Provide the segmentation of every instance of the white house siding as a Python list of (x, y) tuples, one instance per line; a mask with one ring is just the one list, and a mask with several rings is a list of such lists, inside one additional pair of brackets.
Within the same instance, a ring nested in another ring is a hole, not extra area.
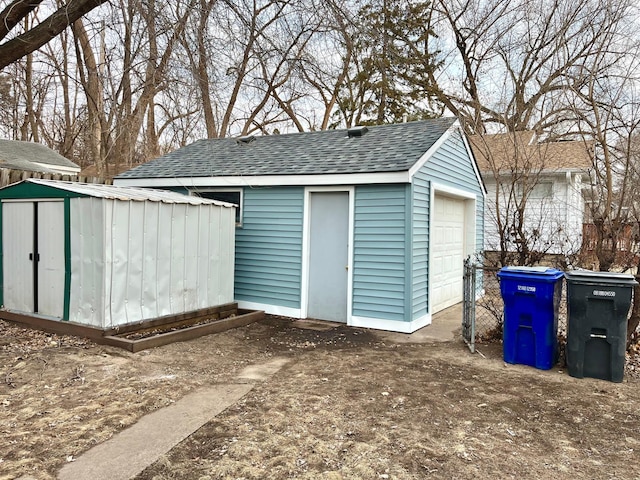
[[(532, 235), (534, 229), (538, 230), (540, 236), (529, 245), (535, 250), (556, 254), (565, 254), (577, 251), (581, 244), (583, 213), (583, 203), (581, 191), (581, 174), (568, 174), (560, 173), (543, 175), (537, 180), (538, 184), (552, 183), (552, 195), (546, 198), (539, 198), (534, 194), (528, 199), (525, 214), (525, 229), (528, 236)], [(497, 185), (494, 178), (488, 176), (485, 180), (488, 192), (488, 199), (485, 215), (486, 230), (485, 235), (485, 249), (491, 251), (499, 251), (501, 247), (497, 221), (496, 204), (498, 204), (503, 219), (506, 211), (508, 197), (514, 186), (506, 181), (500, 185), (500, 192), (496, 195)], [(515, 251), (515, 246), (511, 244), (506, 248), (510, 251)], [(511, 207), (511, 219), (513, 214), (513, 207)]]

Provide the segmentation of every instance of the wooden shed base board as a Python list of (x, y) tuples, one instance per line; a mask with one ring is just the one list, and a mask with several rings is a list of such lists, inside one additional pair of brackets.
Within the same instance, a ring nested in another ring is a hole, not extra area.
[[(0, 319), (10, 321), (27, 327), (63, 335), (70, 335), (88, 338), (97, 343), (119, 347), (134, 352), (176, 342), (188, 340), (238, 327), (244, 326), (264, 318), (264, 311), (238, 309), (236, 304), (226, 304), (221, 306), (209, 308), (177, 315), (172, 315), (125, 326), (115, 329), (105, 330), (72, 322), (66, 322), (58, 320), (3, 310), (0, 310)], [(126, 338), (136, 336), (140, 334), (143, 338)]]

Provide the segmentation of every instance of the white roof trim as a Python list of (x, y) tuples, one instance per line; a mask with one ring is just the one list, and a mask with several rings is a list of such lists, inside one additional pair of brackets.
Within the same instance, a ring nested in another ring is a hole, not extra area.
[(232, 187), (245, 186), (249, 187), (264, 186), (312, 186), (398, 183), (410, 183), (410, 177), (407, 171), (391, 172), (352, 174), (291, 175), (240, 176), (220, 177), (143, 178), (114, 178), (114, 185), (123, 186), (154, 187), (182, 187), (186, 188), (201, 187)]
[[(483, 179), (481, 175), (474, 155), (467, 138), (465, 134), (461, 130), (461, 136), (470, 159), (471, 159), (474, 172), (483, 192), (483, 196), (486, 198), (487, 194), (487, 190)], [(459, 122), (456, 122), (458, 125), (459, 127)]]
[(487, 194), (487, 191), (477, 166), (475, 159), (465, 134), (462, 131), (459, 120), (456, 120), (451, 126), (421, 157), (411, 168), (409, 171), (409, 175), (411, 179), (427, 162), (435, 152), (439, 150), (444, 143), (451, 137), (454, 132), (460, 132), (464, 145), (473, 167), (474, 173), (479, 184), (484, 198)]

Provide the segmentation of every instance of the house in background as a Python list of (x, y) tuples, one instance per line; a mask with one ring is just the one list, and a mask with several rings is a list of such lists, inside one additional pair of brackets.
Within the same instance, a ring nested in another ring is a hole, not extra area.
[(53, 173), (67, 175), (76, 175), (80, 173), (80, 167), (76, 164), (49, 148), (41, 144), (32, 142), (8, 140), (0, 139), (0, 168), (33, 172), (48, 173)]
[(170, 189), (237, 204), (236, 233), (235, 298), (239, 306), (297, 318), (315, 318), (392, 331), (411, 332), (431, 323), (432, 314), (462, 301), (463, 258), (483, 248), (484, 188), (469, 145), (455, 118), (442, 118), (401, 124), (279, 135), (201, 140), (115, 177), (115, 185)]
[(532, 250), (552, 254), (563, 254), (579, 252), (581, 245), (585, 202), (582, 194), (583, 180), (588, 180), (588, 172), (593, 164), (593, 145), (583, 141), (542, 141), (531, 131), (471, 137), (470, 142), (488, 192), (485, 210), (485, 228), (484, 249), (489, 252), (501, 250), (504, 245), (508, 251), (516, 251), (519, 236), (508, 231), (518, 222), (518, 216), (522, 214), (523, 231)]

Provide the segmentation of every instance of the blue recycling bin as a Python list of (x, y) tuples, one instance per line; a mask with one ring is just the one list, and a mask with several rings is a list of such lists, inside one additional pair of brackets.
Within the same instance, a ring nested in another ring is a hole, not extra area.
[(551, 369), (558, 359), (558, 346), (557, 333), (559, 306), (561, 301), (563, 272), (555, 269), (544, 267), (504, 267), (497, 273), (500, 283), (501, 294), (504, 302), (503, 353), (505, 363), (522, 364), (545, 370)]

